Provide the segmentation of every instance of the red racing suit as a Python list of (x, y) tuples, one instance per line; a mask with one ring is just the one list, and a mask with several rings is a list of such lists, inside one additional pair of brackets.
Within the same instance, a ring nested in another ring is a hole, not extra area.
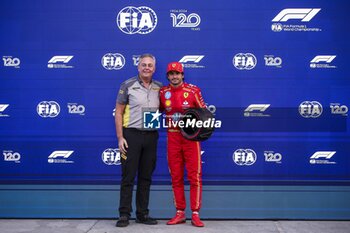
[[(174, 196), (174, 203), (177, 210), (185, 210), (186, 204), (184, 189), (184, 168), (186, 167), (189, 183), (190, 181), (190, 205), (192, 211), (197, 211), (201, 208), (202, 192), (202, 172), (201, 149), (200, 142), (187, 140), (182, 135), (178, 127), (169, 127), (167, 135), (167, 156), (169, 169), (172, 181), (172, 185)], [(186, 109), (191, 108), (204, 108), (206, 107), (199, 88), (190, 84), (184, 83), (180, 86), (175, 88), (170, 85), (161, 88), (160, 93), (160, 109), (166, 112), (166, 120), (173, 118), (180, 114), (183, 114)]]

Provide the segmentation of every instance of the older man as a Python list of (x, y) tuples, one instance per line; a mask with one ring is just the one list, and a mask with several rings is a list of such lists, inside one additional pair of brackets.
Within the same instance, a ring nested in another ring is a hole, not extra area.
[(157, 224), (157, 221), (149, 216), (149, 209), (148, 209), (151, 179), (156, 163), (156, 159), (158, 136), (157, 130), (143, 130), (143, 111), (146, 109), (158, 109), (159, 105), (159, 91), (162, 85), (161, 83), (152, 79), (154, 73), (156, 68), (156, 61), (154, 56), (150, 54), (143, 54), (140, 58), (138, 66), (138, 75), (123, 82), (120, 87), (117, 99), (115, 119), (118, 142), (119, 149), (121, 153), (122, 180), (121, 181), (119, 210), (120, 217), (116, 225), (118, 227), (126, 227), (129, 223), (130, 213), (132, 210), (132, 195), (135, 176), (138, 174), (137, 181), (136, 204), (136, 222), (151, 225)]

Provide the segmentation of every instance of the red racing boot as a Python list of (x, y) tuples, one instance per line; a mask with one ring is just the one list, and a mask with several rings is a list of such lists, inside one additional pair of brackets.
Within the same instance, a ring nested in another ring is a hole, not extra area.
[(204, 223), (200, 220), (199, 213), (195, 211), (195, 212), (192, 213), (192, 220), (191, 222), (193, 226), (200, 227), (204, 227)]
[(172, 225), (184, 223), (186, 222), (185, 212), (180, 210), (177, 210), (176, 215), (171, 219), (167, 222), (167, 225)]

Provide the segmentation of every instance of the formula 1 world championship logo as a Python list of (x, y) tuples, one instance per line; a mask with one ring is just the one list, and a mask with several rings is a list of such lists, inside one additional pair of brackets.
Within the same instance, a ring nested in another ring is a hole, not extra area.
[(119, 29), (123, 32), (127, 34), (147, 34), (151, 32), (155, 29), (158, 20), (155, 12), (150, 8), (145, 6), (137, 7), (129, 6), (124, 8), (118, 13), (116, 21)]
[[(294, 23), (299, 21), (303, 23), (307, 23), (310, 22), (321, 9), (322, 8), (286, 8), (279, 12), (272, 20), (273, 24), (271, 26), (272, 31), (277, 32), (285, 31), (294, 32), (316, 32), (323, 31), (319, 28), (310, 28), (305, 24), (296, 24)], [(285, 22), (290, 21), (291, 19), (292, 23), (288, 24)]]

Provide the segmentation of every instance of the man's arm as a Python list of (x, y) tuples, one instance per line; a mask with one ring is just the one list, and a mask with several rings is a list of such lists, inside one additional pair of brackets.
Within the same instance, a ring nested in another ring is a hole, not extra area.
[(164, 92), (163, 88), (161, 88), (159, 94), (159, 111), (162, 112), (166, 109), (165, 108), (163, 104), (163, 98)]
[(197, 107), (202, 108), (206, 108), (206, 105), (202, 96), (201, 91), (197, 86), (195, 93), (195, 98), (197, 106)]
[(126, 150), (128, 147), (127, 141), (125, 139), (123, 135), (123, 116), (126, 105), (118, 103), (116, 104), (115, 119), (116, 130), (118, 141), (118, 146), (120, 151), (124, 154), (126, 154)]
[(128, 90), (126, 82), (123, 82), (120, 87), (118, 94), (116, 103), (115, 120), (116, 130), (118, 141), (118, 146), (120, 151), (124, 154), (126, 153), (126, 149), (128, 148), (127, 142), (124, 137), (123, 134), (123, 116), (126, 106), (128, 102)]

